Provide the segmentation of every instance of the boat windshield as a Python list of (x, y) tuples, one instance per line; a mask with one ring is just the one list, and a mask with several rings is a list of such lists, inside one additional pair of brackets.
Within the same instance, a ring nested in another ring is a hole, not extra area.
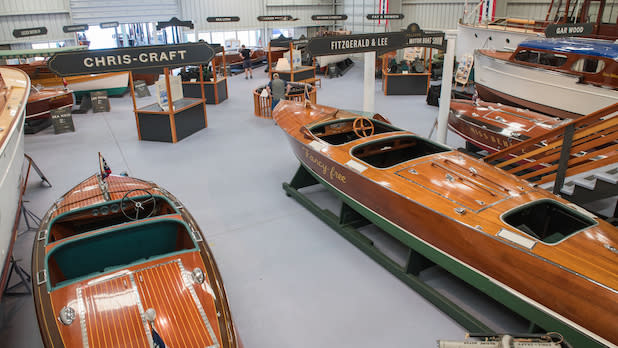
[(352, 155), (362, 161), (375, 167), (382, 168), (387, 168), (417, 158), (438, 153), (452, 151), (447, 147), (413, 135), (403, 135), (401, 136), (394, 136), (370, 142), (357, 146), (352, 149)]
[(140, 263), (172, 253), (188, 250), (195, 250), (197, 247), (190, 234), (187, 225), (176, 219), (163, 217), (139, 223), (128, 224), (106, 231), (66, 242), (53, 249), (49, 254), (47, 261), (47, 267), (51, 287), (59, 287), (83, 279), (91, 278), (117, 269)]
[[(309, 128), (312, 134), (332, 145), (341, 145), (361, 138), (354, 130), (353, 126), (354, 122), (360, 115), (341, 110), (340, 110), (334, 115), (333, 119), (329, 119), (329, 121), (322, 122)], [(366, 118), (370, 120), (373, 127), (373, 134), (378, 134), (392, 132), (402, 131), (402, 129), (393, 126), (385, 122), (371, 118)]]
[(574, 233), (593, 226), (597, 224), (593, 219), (571, 208), (549, 199), (545, 199), (536, 201), (508, 212), (503, 215), (504, 222), (517, 229), (537, 239), (546, 243), (557, 243), (565, 239)]

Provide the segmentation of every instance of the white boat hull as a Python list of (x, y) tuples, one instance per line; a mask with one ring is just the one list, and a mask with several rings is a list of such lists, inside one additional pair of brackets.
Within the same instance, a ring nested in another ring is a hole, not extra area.
[[(578, 76), (534, 67), (517, 64), (484, 55), (479, 51), (475, 51), (475, 82), (480, 92), (484, 88), (496, 94), (509, 101), (542, 112), (562, 117), (566, 113), (581, 115), (585, 115), (618, 102), (618, 91), (586, 84), (580, 84)], [(500, 100), (487, 100), (491, 101), (500, 102)], [(555, 112), (547, 111), (552, 108)]]
[[(8, 133), (5, 139), (0, 145), (0, 272), (2, 272), (0, 279), (0, 295), (4, 288), (6, 279), (6, 272), (13, 243), (16, 235), (17, 219), (19, 215), (19, 205), (21, 197), (22, 177), (21, 179), (22, 168), (24, 161), (24, 129), (25, 107), (28, 91), (21, 105), (11, 105), (12, 101), (8, 101), (12, 108), (17, 107), (17, 111), (14, 116), (10, 116), (10, 111), (0, 115), (2, 117), (15, 117), (17, 118), (10, 129), (5, 129)], [(11, 69), (2, 69), (3, 76), (7, 85), (12, 85), (11, 81), (17, 74), (9, 72)], [(24, 87), (29, 91), (30, 83), (25, 74), (23, 74), (26, 80), (20, 80), (17, 86)]]
[(320, 67), (325, 67), (331, 64), (340, 62), (350, 57), (352, 55), (346, 54), (340, 54), (342, 55), (338, 55), (320, 56), (315, 58), (317, 62)]
[(474, 50), (479, 49), (511, 50), (514, 51), (517, 47), (519, 43), (526, 40), (544, 37), (544, 35), (540, 33), (528, 31), (516, 30), (509, 28), (507, 31), (504, 27), (492, 26), (484, 26), (458, 23), (458, 30), (456, 48), (456, 57), (461, 57), (466, 54), (473, 54)]

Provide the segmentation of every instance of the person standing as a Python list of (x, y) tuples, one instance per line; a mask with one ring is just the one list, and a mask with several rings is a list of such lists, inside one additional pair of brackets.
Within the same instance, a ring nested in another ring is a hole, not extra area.
[(253, 77), (252, 73), (251, 60), (251, 52), (244, 44), (241, 46), (241, 50), (240, 52), (243, 58), (243, 66), (245, 74), (245, 79), (248, 79), (250, 75), (251, 80)]
[(287, 81), (280, 79), (278, 73), (274, 73), (273, 78), (268, 84), (266, 88), (272, 98), (272, 109), (274, 110), (275, 106), (279, 103), (280, 100), (284, 98), (286, 93), (289, 93), (291, 86)]

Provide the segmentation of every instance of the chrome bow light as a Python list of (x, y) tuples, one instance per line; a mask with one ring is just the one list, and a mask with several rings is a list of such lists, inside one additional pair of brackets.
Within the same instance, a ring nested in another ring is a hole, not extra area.
[(193, 281), (198, 284), (202, 284), (203, 283), (205, 279), (203, 271), (199, 268), (195, 268), (191, 273)]
[(75, 311), (72, 307), (66, 306), (60, 310), (59, 317), (59, 319), (63, 324), (68, 326), (69, 325), (73, 322), (76, 316), (76, 312)]

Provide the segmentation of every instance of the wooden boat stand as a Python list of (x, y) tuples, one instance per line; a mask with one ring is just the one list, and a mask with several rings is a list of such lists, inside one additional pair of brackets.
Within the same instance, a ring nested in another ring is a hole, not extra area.
[[(467, 330), (471, 332), (493, 333), (493, 331), (481, 321), (447, 298), (418, 277), (421, 271), (436, 265), (449, 272), (495, 300), (515, 315), (519, 315), (529, 322), (528, 333), (558, 332), (569, 338), (569, 343), (574, 346), (597, 347), (605, 346), (510, 293), (492, 281), (442, 254), (438, 251), (410, 236), (410, 234), (393, 225), (377, 215), (363, 208), (355, 201), (334, 190), (315, 176), (301, 164), (290, 183), (282, 183), (286, 194), (294, 199), (399, 279), (449, 316)], [(369, 224), (373, 224), (402, 243), (409, 250), (406, 263), (403, 267), (376, 247), (371, 239), (360, 233), (358, 228)], [(327, 209), (323, 209), (297, 190), (320, 183), (342, 201), (339, 217)]]

